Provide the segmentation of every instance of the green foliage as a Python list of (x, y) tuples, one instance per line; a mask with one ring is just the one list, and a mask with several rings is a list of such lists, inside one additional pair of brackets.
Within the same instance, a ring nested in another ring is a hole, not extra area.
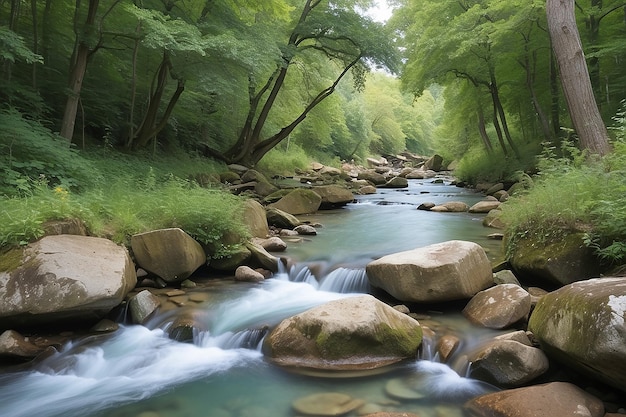
[(0, 138), (0, 195), (12, 195), (28, 193), (35, 187), (42, 182), (52, 187), (59, 186), (74, 190), (82, 186), (87, 186), (97, 180), (98, 176), (93, 167), (63, 140), (42, 125), (35, 121), (24, 118), (22, 114), (13, 109), (0, 111), (0, 126), (4, 127)]
[(554, 149), (547, 149), (539, 164), (543, 169), (532, 187), (525, 193), (512, 197), (503, 207), (503, 219), (508, 226), (507, 233), (509, 237), (508, 250), (512, 250), (518, 237), (532, 234), (549, 239), (557, 239), (568, 231), (582, 231), (586, 233), (586, 243), (597, 250), (597, 254), (611, 264), (626, 264), (626, 217), (626, 184), (624, 173), (626, 166), (626, 146), (621, 142), (617, 142), (613, 153), (600, 162), (586, 161), (583, 155), (573, 146), (567, 144), (559, 153)]
[(32, 52), (26, 45), (22, 37), (5, 26), (0, 26), (0, 59), (8, 61), (12, 63), (23, 61), (27, 63), (43, 63), (43, 57)]
[(310, 162), (309, 157), (304, 150), (297, 145), (286, 142), (285, 144), (273, 149), (265, 155), (258, 165), (259, 170), (269, 175), (292, 175), (295, 169), (308, 169)]

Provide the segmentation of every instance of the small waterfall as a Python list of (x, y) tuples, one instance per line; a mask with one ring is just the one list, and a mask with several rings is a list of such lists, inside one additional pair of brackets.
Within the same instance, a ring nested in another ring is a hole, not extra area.
[(194, 343), (204, 347), (218, 347), (222, 349), (241, 349), (239, 348), (261, 351), (263, 341), (269, 330), (268, 326), (263, 328), (255, 329), (249, 329), (237, 332), (227, 332), (212, 338), (209, 332), (204, 332), (200, 333)]
[(365, 269), (352, 269), (340, 267), (331, 272), (322, 279), (319, 290), (340, 293), (367, 293), (371, 290)]

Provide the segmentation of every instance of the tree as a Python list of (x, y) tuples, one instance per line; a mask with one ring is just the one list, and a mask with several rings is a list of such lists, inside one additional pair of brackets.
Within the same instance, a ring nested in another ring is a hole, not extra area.
[[(257, 84), (255, 75), (250, 73), (248, 93), (248, 111), (237, 141), (224, 152), (210, 146), (207, 150), (210, 154), (228, 163), (238, 163), (253, 167), (270, 150), (291, 134), (298, 125), (304, 121), (311, 111), (334, 92), (339, 84), (350, 71), (354, 72), (357, 83), (362, 81), (366, 62), (394, 69), (395, 63), (395, 50), (390, 43), (381, 25), (357, 13), (354, 1), (332, 2), (325, 0), (306, 0), (286, 42), (281, 49), (282, 54), (278, 59), (274, 72), (261, 84)], [(268, 121), (280, 94), (283, 90), (291, 67), (296, 63), (306, 66), (308, 54), (320, 54), (337, 65), (339, 69), (333, 83), (313, 94), (299, 114), (276, 132), (266, 132)]]
[(593, 154), (604, 155), (610, 151), (608, 132), (599, 112), (594, 96), (575, 18), (574, 7), (574, 0), (547, 0), (546, 9), (549, 31), (560, 72), (561, 80), (571, 119), (580, 141), (581, 147)]

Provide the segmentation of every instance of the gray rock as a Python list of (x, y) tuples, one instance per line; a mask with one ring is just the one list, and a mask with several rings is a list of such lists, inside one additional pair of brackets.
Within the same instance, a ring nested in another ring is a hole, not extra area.
[(502, 387), (518, 387), (535, 379), (545, 373), (549, 367), (549, 360), (541, 350), (513, 340), (493, 340), (473, 354), (468, 357), (471, 363), (469, 373), (471, 377)]
[(85, 321), (97, 321), (122, 302), (127, 293), (135, 287), (137, 280), (134, 266), (126, 249), (106, 239), (71, 235), (46, 236), (23, 249), (12, 251), (4, 255), (14, 257), (17, 261), (14, 270), (0, 272), (0, 328), (9, 328), (50, 323)]
[(542, 348), (548, 355), (603, 382), (622, 390), (626, 387), (626, 277), (595, 279), (573, 283), (543, 296), (538, 302), (529, 321), (529, 327)]
[(201, 245), (181, 229), (177, 228), (167, 228), (134, 235), (131, 238), (131, 247), (138, 264), (144, 269), (156, 275), (168, 283), (179, 282), (187, 278), (201, 266), (207, 263), (207, 257)]
[(300, 225), (295, 228), (294, 231), (295, 231), (300, 235), (315, 235), (317, 234), (317, 230), (313, 226), (304, 224), (305, 225)]
[(301, 223), (296, 217), (282, 210), (275, 208), (268, 208), (266, 211), (267, 220), (269, 224), (275, 227), (287, 229), (293, 229)]
[(400, 301), (432, 302), (458, 300), (470, 298), (480, 291), (492, 285), (492, 276), (491, 265), (482, 247), (476, 243), (457, 240), (436, 244), (421, 248), (385, 256), (368, 264), (366, 270), (371, 285), (383, 289)]
[(494, 329), (504, 329), (522, 320), (526, 320), (530, 312), (531, 302), (529, 293), (518, 285), (512, 284), (501, 284), (480, 292), (473, 297), (462, 311), (463, 315), (472, 322), (481, 326)]
[(443, 159), (440, 155), (436, 154), (435, 154), (424, 163), (424, 169), (426, 170), (430, 170), (435, 171), (437, 172), (442, 170), (443, 160)]
[(263, 268), (267, 269), (273, 272), (278, 272), (278, 267), (279, 259), (268, 252), (260, 245), (256, 244), (252, 242), (248, 242), (245, 247), (250, 251), (251, 255), (250, 263), (255, 266), (259, 266)]
[(138, 324), (144, 324), (151, 316), (154, 312), (158, 310), (161, 304), (159, 298), (148, 290), (143, 290), (129, 300), (129, 309), (133, 323)]
[(498, 271), (494, 274), (494, 282), (497, 284), (514, 284), (518, 286), (522, 286), (518, 280), (515, 275), (511, 270), (506, 269)]
[(252, 241), (257, 244), (264, 248), (267, 252), (283, 252), (287, 249), (287, 245), (280, 237), (275, 236), (265, 239), (253, 239)]

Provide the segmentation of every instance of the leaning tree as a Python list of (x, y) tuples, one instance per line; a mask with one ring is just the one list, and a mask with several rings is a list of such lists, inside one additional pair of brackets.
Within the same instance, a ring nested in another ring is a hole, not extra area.
[[(321, 0), (307, 0), (299, 11), (291, 32), (280, 49), (281, 55), (272, 74), (261, 84), (256, 83), (257, 76), (251, 73), (248, 79), (248, 111), (236, 141), (224, 151), (211, 147), (206, 148), (209, 154), (227, 163), (237, 163), (247, 166), (255, 166), (265, 154), (289, 136), (311, 111), (333, 93), (340, 82), (352, 71), (354, 80), (362, 85), (366, 66), (380, 66), (394, 71), (398, 62), (396, 50), (383, 25), (360, 13), (354, 0), (335, 1)], [(310, 53), (319, 54), (338, 70), (334, 81), (321, 90), (314, 93), (292, 120), (274, 132), (267, 132), (268, 121), (279, 96), (285, 88), (290, 69), (296, 62), (300, 65), (307, 60), (298, 58)]]

